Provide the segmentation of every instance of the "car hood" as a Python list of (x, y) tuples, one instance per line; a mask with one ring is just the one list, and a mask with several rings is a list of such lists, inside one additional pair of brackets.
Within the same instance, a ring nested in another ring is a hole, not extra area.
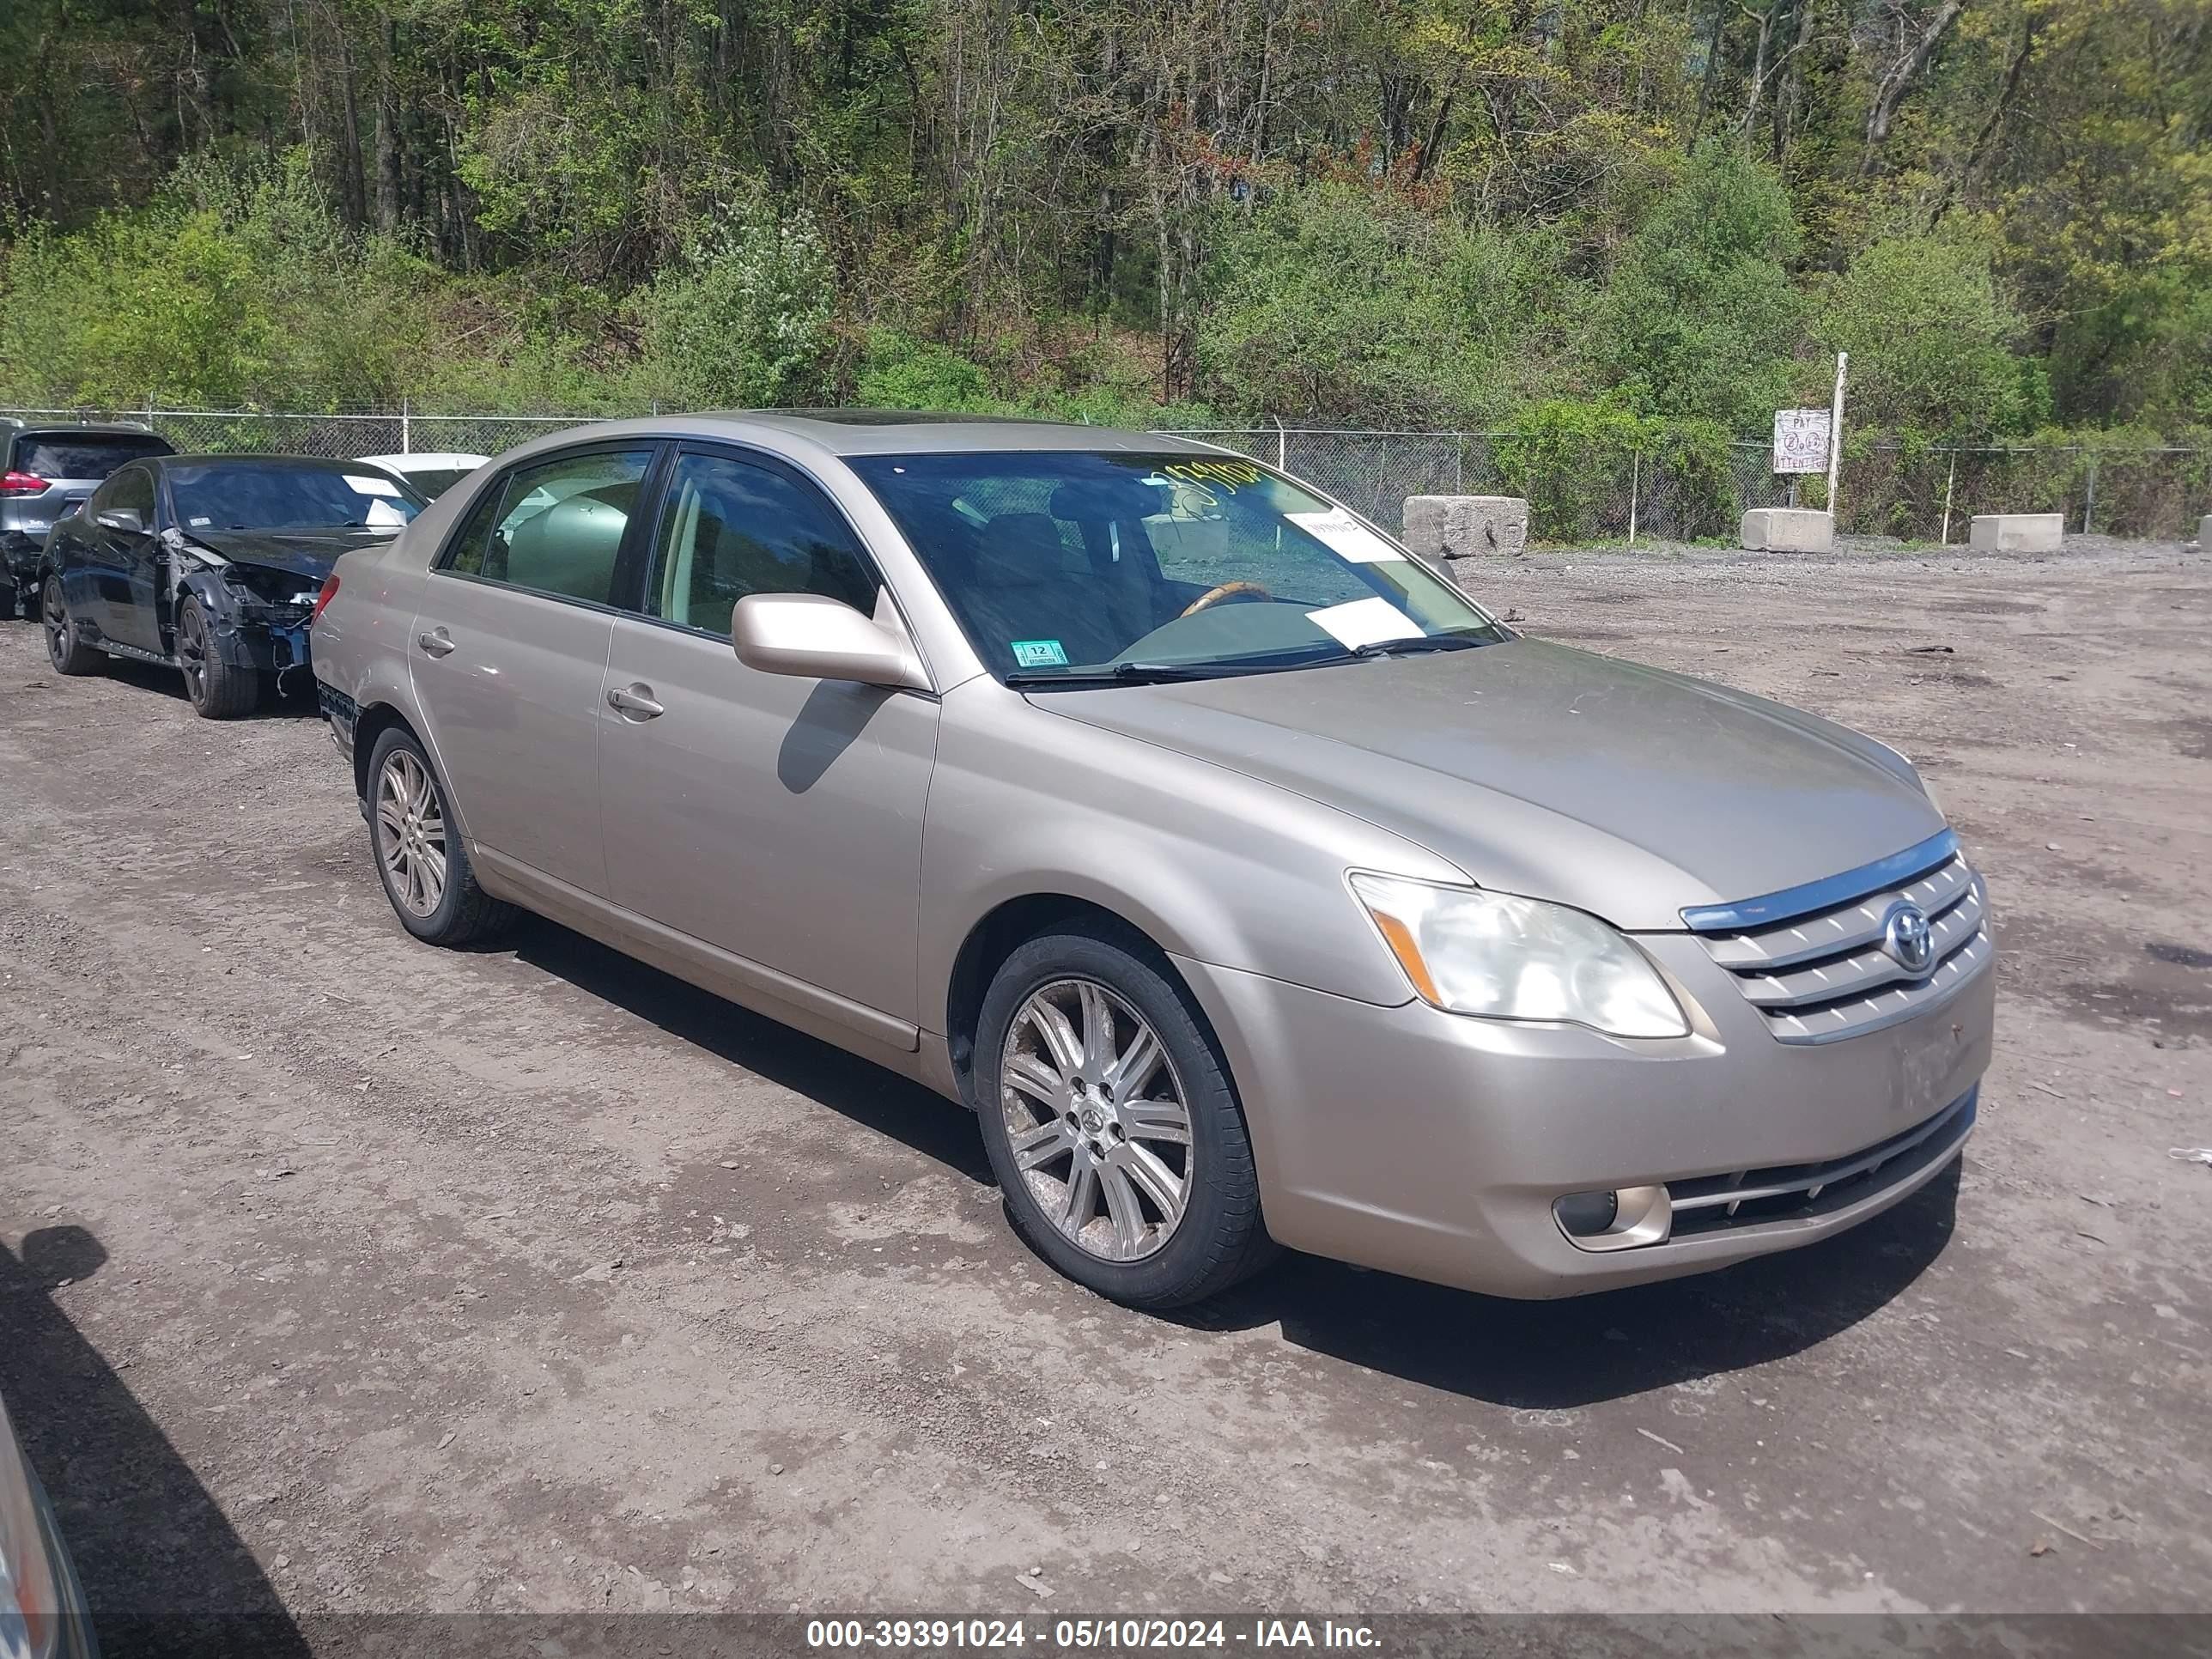
[(404, 526), (291, 530), (257, 532), (194, 529), (185, 532), (188, 539), (231, 562), (268, 567), (319, 580), (328, 575), (339, 556), (356, 549), (382, 545), (395, 538)]
[(1031, 696), (1036, 707), (1261, 778), (1383, 827), (1452, 862), (1484, 887), (1573, 904), (1632, 929), (1680, 929), (1683, 908), (1741, 901), (1835, 874), (1902, 850), (1941, 830), (1944, 820), (1892, 751), (1838, 725), (1726, 687), (1561, 646), (1516, 638), (1476, 649), (1267, 674)]

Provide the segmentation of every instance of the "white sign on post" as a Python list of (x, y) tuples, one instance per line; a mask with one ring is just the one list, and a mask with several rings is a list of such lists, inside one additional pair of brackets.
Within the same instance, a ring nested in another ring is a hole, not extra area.
[(1797, 409), (1776, 411), (1772, 449), (1772, 471), (1778, 475), (1823, 474), (1829, 471), (1832, 425), (1832, 411), (1823, 409)]

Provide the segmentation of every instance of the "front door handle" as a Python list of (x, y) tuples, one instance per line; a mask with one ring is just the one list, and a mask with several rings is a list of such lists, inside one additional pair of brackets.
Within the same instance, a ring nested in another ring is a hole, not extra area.
[(441, 658), (452, 653), (457, 647), (443, 626), (439, 626), (417, 635), (417, 645), (426, 653), (434, 658)]
[(641, 720), (654, 718), (665, 713), (665, 707), (652, 696), (652, 688), (641, 683), (635, 683), (627, 687), (610, 688), (605, 694), (609, 705), (626, 716)]

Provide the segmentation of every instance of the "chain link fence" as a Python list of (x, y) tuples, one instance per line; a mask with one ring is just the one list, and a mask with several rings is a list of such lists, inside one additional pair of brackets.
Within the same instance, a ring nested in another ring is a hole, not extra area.
[[(1826, 477), (1795, 479), (1773, 475), (1765, 439), (1731, 442), (1722, 460), (1692, 450), (1653, 453), (1597, 445), (1562, 455), (1511, 432), (1389, 432), (1251, 428), (1179, 433), (1237, 451), (1316, 483), (1370, 518), (1395, 526), (1406, 496), (1419, 494), (1490, 494), (1523, 496), (1530, 501), (1532, 538), (1560, 544), (1735, 541), (1741, 514), (1754, 507), (1826, 504)], [(2069, 532), (2169, 541), (2193, 538), (2200, 515), (2212, 511), (2212, 451), (2179, 447), (2100, 451), (2080, 446), (1911, 447), (1881, 440), (1847, 447), (1838, 480), (1841, 533), (1932, 544), (1962, 544), (1975, 514), (2060, 513)]]
[[(1534, 443), (1514, 431), (1416, 432), (1267, 427), (1178, 431), (1305, 477), (1379, 523), (1397, 526), (1406, 496), (1421, 494), (1509, 494), (1529, 500), (1533, 539), (1567, 546), (1636, 542), (1735, 543), (1741, 513), (1756, 507), (1824, 504), (1826, 478), (1777, 478), (1765, 439), (1729, 444), (1724, 456), (1681, 447), (1655, 453), (1595, 443), (1582, 450)], [(2198, 515), (2212, 511), (2212, 452), (2176, 447), (2103, 452), (2080, 447), (1910, 447), (1878, 440), (1847, 445), (1839, 485), (1842, 533), (1931, 544), (1964, 542), (1970, 517), (1983, 513), (2060, 512), (2069, 532), (2173, 541), (2193, 536)], [(0, 410), (28, 419), (131, 420), (147, 425), (185, 453), (281, 453), (347, 459), (392, 453), (446, 452), (495, 455), (530, 440), (605, 416), (420, 414), (408, 410), (320, 414), (143, 409), (133, 410)]]

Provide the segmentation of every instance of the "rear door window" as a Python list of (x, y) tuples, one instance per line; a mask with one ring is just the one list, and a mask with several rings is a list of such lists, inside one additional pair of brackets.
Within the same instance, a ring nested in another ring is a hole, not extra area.
[(445, 569), (483, 580), (602, 605), (612, 603), (617, 558), (654, 451), (641, 448), (568, 455), (512, 471), (501, 490), (477, 505), (449, 552)]
[(107, 478), (118, 468), (136, 459), (173, 453), (171, 445), (151, 434), (84, 434), (56, 435), (29, 434), (18, 438), (14, 469), (50, 480), (95, 481)]

